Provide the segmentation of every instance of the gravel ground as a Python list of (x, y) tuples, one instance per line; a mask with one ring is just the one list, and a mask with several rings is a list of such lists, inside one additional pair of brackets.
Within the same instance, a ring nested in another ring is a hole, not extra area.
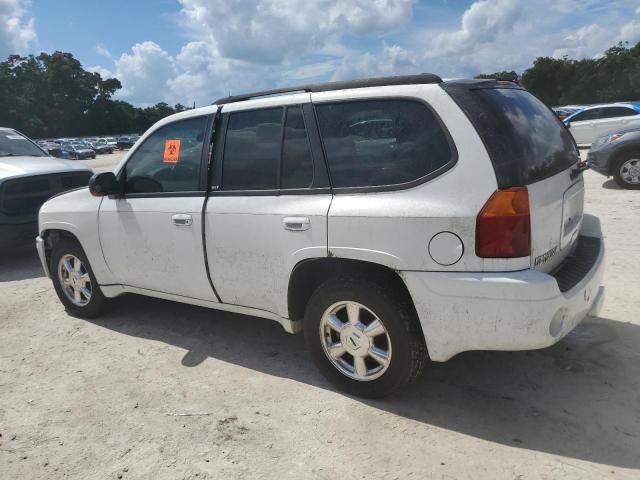
[[(640, 191), (620, 191), (609, 179), (587, 172), (587, 212), (601, 216), (607, 243), (606, 300), (601, 318), (587, 320), (554, 348), (531, 352), (469, 352), (430, 367), (416, 385), (399, 398), (382, 401), (365, 401), (338, 393), (318, 374), (304, 350), (302, 337), (288, 335), (274, 322), (136, 296), (121, 297), (110, 315), (90, 321), (71, 318), (63, 310), (32, 249), (0, 259), (0, 477), (8, 479), (139, 479), (270, 478), (431, 479), (639, 479), (640, 475), (640, 320), (637, 311), (640, 280)], [(118, 159), (114, 156), (86, 162), (102, 170)]]

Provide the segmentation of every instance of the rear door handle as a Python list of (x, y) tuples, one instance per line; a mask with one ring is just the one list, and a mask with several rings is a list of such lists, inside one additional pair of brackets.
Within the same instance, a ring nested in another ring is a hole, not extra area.
[(283, 225), (286, 230), (297, 231), (303, 231), (308, 230), (311, 226), (310, 221), (308, 217), (285, 217), (282, 221)]
[(174, 214), (172, 217), (172, 221), (174, 225), (179, 226), (187, 226), (191, 225), (193, 220), (191, 215), (187, 214)]

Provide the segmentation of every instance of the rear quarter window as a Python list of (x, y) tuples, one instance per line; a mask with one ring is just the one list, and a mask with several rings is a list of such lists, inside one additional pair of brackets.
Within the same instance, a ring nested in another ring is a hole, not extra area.
[(485, 144), (493, 165), (499, 187), (506, 188), (531, 184), (554, 175), (570, 167), (579, 160), (579, 153), (571, 135), (554, 113), (538, 99), (524, 89), (509, 87), (474, 87), (467, 84), (445, 84), (441, 86), (449, 93), (467, 115)]
[(406, 184), (429, 176), (445, 169), (454, 159), (454, 150), (439, 120), (431, 110), (421, 102), (409, 100), (383, 99), (320, 104), (316, 105), (316, 112), (332, 182), (333, 188), (380, 187)]

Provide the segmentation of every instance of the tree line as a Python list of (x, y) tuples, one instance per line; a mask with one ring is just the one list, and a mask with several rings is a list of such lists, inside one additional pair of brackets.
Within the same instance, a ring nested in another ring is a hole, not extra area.
[(12, 55), (5, 61), (0, 63), (0, 126), (15, 128), (33, 138), (48, 138), (103, 135), (126, 133), (141, 133), (161, 118), (186, 109), (183, 105), (178, 104), (173, 107), (163, 102), (144, 108), (136, 107), (127, 102), (113, 99), (114, 92), (122, 88), (120, 81), (114, 78), (103, 79), (100, 74), (85, 70), (80, 63), (71, 53), (57, 52), (51, 54), (44, 53), (26, 56)]
[(480, 75), (476, 78), (496, 78), (517, 81), (548, 105), (553, 106), (576, 104), (585, 104), (640, 100), (640, 42), (633, 46), (622, 43), (610, 48), (600, 57), (592, 59), (573, 60), (566, 56), (562, 58), (539, 57), (533, 62), (533, 66), (520, 75), (514, 71), (506, 71)]
[[(26, 56), (12, 55), (5, 61), (0, 63), (0, 126), (12, 127), (34, 138), (100, 135), (124, 133), (141, 133), (161, 118), (186, 109), (182, 104), (171, 106), (163, 102), (150, 107), (136, 107), (127, 102), (111, 98), (122, 86), (117, 78), (103, 79), (99, 73), (87, 71), (68, 51)], [(599, 58), (576, 60), (567, 58), (538, 57), (530, 68), (519, 74), (513, 70), (480, 75), (476, 78), (497, 78), (517, 81), (550, 106), (574, 104), (640, 100), (640, 42), (634, 46), (621, 43), (609, 49)]]

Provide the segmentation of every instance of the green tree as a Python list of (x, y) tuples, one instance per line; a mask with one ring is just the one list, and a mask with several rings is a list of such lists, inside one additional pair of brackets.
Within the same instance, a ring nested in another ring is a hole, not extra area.
[(599, 58), (576, 60), (566, 56), (562, 58), (540, 57), (536, 58), (532, 66), (519, 77), (516, 72), (503, 71), (490, 74), (481, 74), (476, 78), (497, 78), (518, 81), (548, 105), (584, 104), (640, 100), (640, 42), (631, 48), (626, 44), (621, 43), (609, 49)]
[(152, 107), (137, 108), (126, 102), (113, 100), (113, 96), (122, 86), (119, 80), (114, 78), (103, 79), (100, 74), (87, 71), (71, 53), (57, 52), (52, 54), (42, 53), (37, 56), (10, 55), (6, 61), (0, 63), (0, 125), (13, 127), (34, 138), (113, 134), (143, 131), (163, 117), (185, 109), (181, 104), (172, 107), (165, 103), (158, 103)]
[(507, 71), (497, 72), (490, 74), (480, 74), (474, 78), (481, 79), (488, 79), (505, 80), (514, 82), (518, 83), (520, 81), (520, 77), (517, 72), (513, 71)]
[(522, 74), (522, 84), (549, 105), (557, 105), (577, 103), (597, 103), (640, 100), (640, 43), (631, 48), (622, 43), (605, 51), (601, 57), (594, 59), (573, 60), (566, 57), (559, 59), (544, 57), (537, 58), (532, 67)]

